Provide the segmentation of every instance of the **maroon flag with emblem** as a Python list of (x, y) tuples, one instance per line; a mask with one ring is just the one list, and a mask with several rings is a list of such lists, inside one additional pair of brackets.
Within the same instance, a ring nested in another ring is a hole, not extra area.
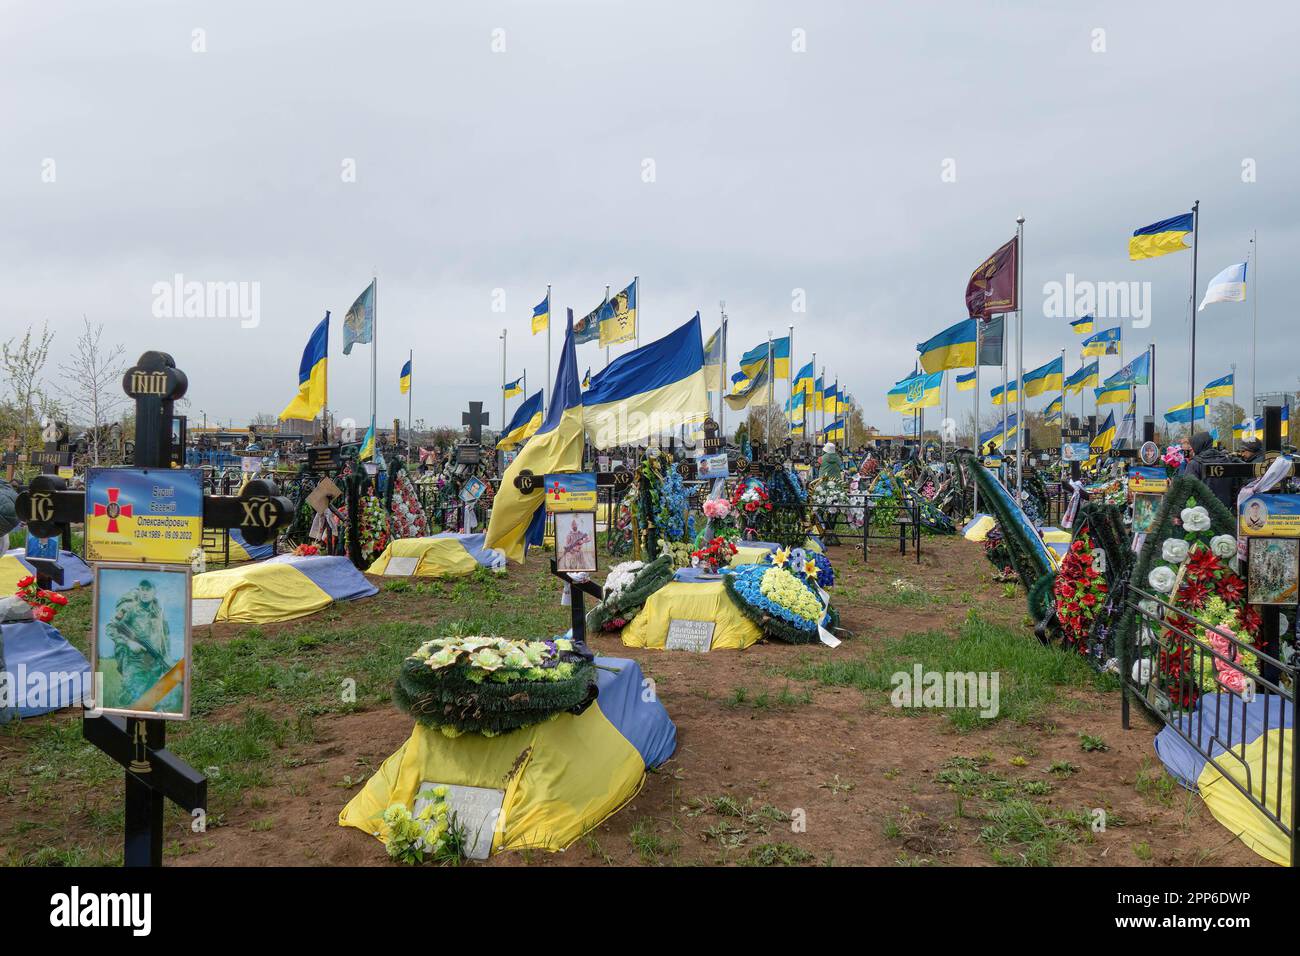
[(969, 315), (986, 321), (995, 314), (1017, 311), (1018, 238), (1013, 238), (987, 259), (972, 273), (966, 292), (966, 300)]

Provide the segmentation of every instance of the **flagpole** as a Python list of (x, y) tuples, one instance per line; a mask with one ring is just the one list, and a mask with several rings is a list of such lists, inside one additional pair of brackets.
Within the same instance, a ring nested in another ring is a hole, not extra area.
[[(373, 275), (374, 293), (372, 299), (373, 314), (372, 319), (372, 327), (371, 410), (371, 433), (373, 437), (373, 447), (377, 449), (378, 444), (377, 427), (377, 319), (378, 312), (377, 305), (378, 292), (377, 287), (377, 275)], [(372, 461), (377, 457), (372, 450)]]
[(1007, 319), (1007, 313), (1002, 313), (1002, 340), (1001, 347), (1002, 383), (1002, 391), (1000, 397), (1002, 425), (1002, 439), (999, 445), (1001, 450), (1005, 451), (1007, 439), (1006, 433), (1008, 422), (1007, 418), (1008, 402), (1007, 392), (1008, 382), (1008, 362), (1006, 345)]
[[(1236, 366), (1234, 362), (1230, 366), (1232, 374), (1232, 391), (1230, 400), (1233, 408), (1235, 409), (1235, 370)], [(1235, 432), (1230, 429), (1231, 433), (1231, 450), (1235, 453)], [(1208, 408), (1207, 410), (1207, 426), (1208, 424)]]
[(790, 412), (793, 401), (794, 374), (796, 374), (795, 355), (793, 335), (794, 326), (791, 324), (788, 328), (788, 349), (789, 353), (788, 362), (788, 394), (785, 415), (787, 436), (792, 432), (792, 425), (790, 419)]
[(548, 283), (546, 301), (547, 325), (547, 377), (544, 383), (544, 392), (543, 413), (544, 419), (553, 396), (549, 393), (553, 390), (551, 374), (552, 370), (551, 357), (551, 332), (552, 320), (551, 285)]
[[(328, 445), (331, 441), (331, 435), (328, 423), (328, 361), (326, 361), (324, 370), (324, 401), (322, 405), (321, 419), (322, 433), (322, 442)], [(328, 355), (329, 310), (326, 310), (326, 355)]]
[[(502, 406), (501, 413), (501, 427), (503, 430), (507, 423), (506, 414), (506, 394), (505, 390), (507, 371), (507, 329), (503, 328), (501, 336), (502, 350), (502, 359), (501, 402)], [(526, 394), (526, 381), (525, 383), (525, 396)]]
[(1194, 412), (1196, 401), (1195, 379), (1196, 351), (1196, 301), (1199, 232), (1199, 199), (1192, 206), (1193, 218), (1193, 255), (1192, 282), (1190, 303), (1191, 307), (1191, 327), (1189, 385), (1190, 391), (1189, 396), (1190, 406), (1193, 416), (1193, 423), (1190, 427), (1194, 433)]
[[(975, 370), (974, 425), (973, 443), (976, 458), (974, 467), (982, 467), (983, 450), (980, 442), (981, 434), (979, 414), (980, 402), (980, 370), (982, 359), (982, 348), (986, 318), (982, 314), (977, 318), (976, 357)], [(972, 480), (973, 491), (972, 508), (972, 519), (978, 512), (978, 485)]]
[(725, 442), (725, 397), (729, 380), (726, 375), (727, 361), (727, 318), (725, 310), (725, 300), (720, 300), (720, 326), (721, 332), (720, 353), (719, 392), (718, 419), (719, 429), (718, 434)]
[(1023, 361), (1023, 270), (1024, 243), (1023, 238), (1025, 217), (1021, 216), (1017, 218), (1017, 323), (1018, 342), (1017, 347), (1017, 451), (1017, 467), (1016, 492), (1018, 504), (1023, 482), (1024, 458), (1023, 442), (1027, 429), (1024, 411), (1025, 389), (1023, 383), (1024, 374)]
[[(805, 391), (803, 403), (804, 407), (804, 440), (810, 445), (815, 436), (815, 407), (814, 394), (816, 386), (816, 353), (815, 350), (812, 354), (812, 378), (809, 389)], [(809, 432), (810, 428), (814, 428), (814, 434), (810, 437)]]
[[(607, 283), (603, 306), (598, 314), (598, 331), (603, 318), (604, 310), (608, 307), (610, 286)], [(605, 366), (608, 367), (610, 360), (610, 348), (608, 343), (605, 350)]]
[[(1247, 288), (1252, 301), (1251, 390), (1251, 405), (1249, 415), (1253, 418), (1255, 413), (1257, 389), (1256, 378), (1256, 355), (1258, 303), (1258, 255), (1257, 228), (1252, 232), (1251, 247), (1251, 271), (1255, 274)], [(1253, 290), (1249, 289), (1253, 284)]]
[(767, 387), (768, 393), (765, 420), (765, 439), (770, 448), (772, 441), (772, 402), (774, 390), (774, 378), (772, 334), (769, 329), (767, 347), (767, 371), (768, 383)]
[(634, 282), (636, 306), (636, 310), (637, 314), (634, 327), (635, 339), (635, 345), (639, 349), (640, 335), (640, 329), (642, 322), (642, 297), (641, 290), (639, 286), (639, 276), (634, 276)]
[(413, 390), (413, 349), (408, 350), (408, 364), (410, 372), (408, 387), (408, 460), (410, 455), (412, 428)]

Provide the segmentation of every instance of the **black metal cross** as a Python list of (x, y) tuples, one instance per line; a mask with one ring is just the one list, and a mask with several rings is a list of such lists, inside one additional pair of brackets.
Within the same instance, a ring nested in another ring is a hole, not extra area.
[[(125, 767), (125, 838), (124, 861), (127, 866), (160, 866), (162, 861), (164, 801), (169, 798), (191, 812), (206, 809), (207, 779), (165, 748), (165, 720), (104, 716), (83, 718), (83, 737)], [(123, 389), (136, 402), (134, 467), (168, 468), (171, 457), (173, 403), (185, 394), (188, 379), (167, 353), (148, 351), (124, 374)], [(239, 528), (250, 544), (263, 544), (292, 519), (293, 505), (270, 480), (250, 480), (239, 496), (203, 496), (203, 526), (209, 528)], [(15, 502), (17, 515), (38, 538), (66, 534), (71, 523), (84, 520), (85, 498), (83, 491), (68, 490), (63, 479), (48, 474), (37, 476)]]
[(468, 426), (470, 441), (475, 444), (481, 444), (482, 427), (489, 424), (489, 414), (482, 412), (482, 402), (472, 401), (469, 404), (469, 411), (462, 413), (462, 425)]

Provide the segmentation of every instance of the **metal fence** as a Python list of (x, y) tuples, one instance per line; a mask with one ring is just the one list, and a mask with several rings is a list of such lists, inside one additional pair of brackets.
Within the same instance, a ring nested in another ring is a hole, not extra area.
[[(1121, 639), (1115, 643), (1122, 690), (1122, 726), (1129, 730), (1131, 705), (1133, 699), (1214, 767), (1238, 792), (1291, 842), (1291, 866), (1296, 865), (1297, 798), (1295, 769), (1300, 751), (1294, 727), (1297, 669), (1234, 635), (1170, 604), (1161, 597), (1124, 582), (1114, 604), (1118, 608)], [(1257, 758), (1249, 760), (1247, 751), (1253, 741), (1260, 741)], [(1243, 654), (1252, 656), (1254, 664), (1243, 662)]]

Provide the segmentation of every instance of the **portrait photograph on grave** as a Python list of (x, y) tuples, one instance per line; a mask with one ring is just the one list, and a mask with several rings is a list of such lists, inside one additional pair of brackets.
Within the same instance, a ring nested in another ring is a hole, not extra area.
[(102, 692), (96, 704), (104, 713), (185, 721), (190, 717), (191, 659), (191, 566), (111, 562), (94, 565), (95, 596), (90, 647), (91, 670)]
[(592, 511), (586, 512), (573, 511), (557, 513), (555, 517), (555, 545), (557, 569), (568, 572), (593, 572), (597, 570), (596, 512)]

